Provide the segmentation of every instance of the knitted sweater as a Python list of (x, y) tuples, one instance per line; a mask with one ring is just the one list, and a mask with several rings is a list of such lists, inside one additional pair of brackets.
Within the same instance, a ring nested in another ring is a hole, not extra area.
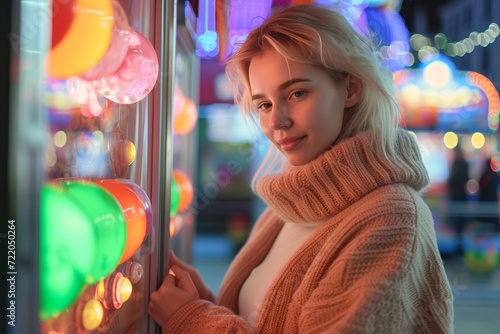
[[(268, 206), (255, 225), (246, 244), (235, 258), (222, 282), (216, 305), (206, 300), (196, 300), (183, 305), (163, 327), (163, 333), (267, 333), (271, 334), (306, 333), (398, 333), (451, 333), (453, 314), (451, 291), (437, 247), (432, 215), (419, 193), (429, 182), (418, 148), (412, 136), (401, 129), (397, 139), (397, 151), (405, 161), (397, 166), (385, 158), (372, 135), (366, 132), (342, 141), (310, 163), (293, 169), (289, 173), (262, 177), (257, 190)], [(240, 288), (254, 267), (264, 259), (285, 221), (300, 223), (323, 222), (291, 258), (277, 276), (264, 299), (256, 321), (257, 329), (252, 329), (238, 314), (238, 299)]]

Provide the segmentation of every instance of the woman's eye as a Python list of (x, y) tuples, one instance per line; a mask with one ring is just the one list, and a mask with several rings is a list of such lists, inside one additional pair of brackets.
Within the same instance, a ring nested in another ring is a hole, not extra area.
[(264, 111), (270, 108), (271, 104), (269, 103), (263, 103), (259, 105), (258, 106), (258, 110), (260, 111)]
[(299, 98), (305, 95), (305, 91), (297, 91), (292, 93), (292, 98)]

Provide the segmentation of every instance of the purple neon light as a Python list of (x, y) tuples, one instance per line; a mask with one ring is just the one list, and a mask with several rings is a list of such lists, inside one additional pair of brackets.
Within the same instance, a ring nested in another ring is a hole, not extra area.
[(229, 45), (228, 52), (232, 53), (237, 48), (239, 43), (243, 42), (246, 38), (250, 31), (258, 27), (269, 17), (273, 0), (230, 0), (228, 16), (229, 20), (228, 29), (228, 43)]

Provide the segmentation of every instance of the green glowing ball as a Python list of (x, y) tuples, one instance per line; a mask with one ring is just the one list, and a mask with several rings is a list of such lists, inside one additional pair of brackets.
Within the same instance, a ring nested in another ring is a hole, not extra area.
[(94, 262), (87, 275), (86, 280), (86, 284), (93, 284), (106, 277), (113, 271), (118, 264), (124, 250), (126, 239), (126, 225), (124, 215), (121, 206), (111, 193), (95, 183), (82, 181), (66, 181), (61, 184), (64, 193), (76, 203), (87, 215), (89, 224), (93, 227), (96, 241), (96, 248)]
[(177, 213), (179, 209), (180, 203), (180, 196), (181, 190), (179, 185), (177, 181), (172, 177), (171, 184), (171, 193), (170, 214), (170, 218), (173, 218)]
[(126, 238), (126, 225), (122, 208), (115, 198), (106, 190), (97, 184), (75, 179), (65, 179), (43, 185), (41, 195), (40, 220), (40, 317), (43, 321), (55, 316), (68, 308), (78, 297), (85, 285), (91, 285), (111, 274), (119, 262), (124, 249)]
[(43, 321), (55, 316), (69, 307), (76, 300), (83, 289), (88, 274), (94, 263), (96, 244), (96, 237), (93, 226), (89, 222), (87, 213), (76, 203), (64, 194), (62, 190), (50, 185), (44, 185), (41, 192), (40, 213), (40, 278), (39, 282), (40, 294), (40, 317)]

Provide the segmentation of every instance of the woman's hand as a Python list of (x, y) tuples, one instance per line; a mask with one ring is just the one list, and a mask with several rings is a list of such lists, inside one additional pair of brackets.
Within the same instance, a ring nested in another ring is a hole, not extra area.
[(151, 294), (148, 310), (149, 314), (157, 323), (163, 327), (167, 321), (180, 307), (189, 302), (200, 298), (196, 287), (187, 271), (182, 269), (178, 265), (173, 265), (171, 268), (173, 274), (169, 273), (164, 279), (159, 289)]
[(200, 298), (208, 301), (215, 302), (215, 298), (212, 292), (208, 286), (204, 283), (202, 278), (198, 271), (195, 268), (176, 257), (173, 251), (170, 251), (170, 265), (176, 265), (182, 269), (188, 272), (193, 282), (196, 287), (199, 294)]

